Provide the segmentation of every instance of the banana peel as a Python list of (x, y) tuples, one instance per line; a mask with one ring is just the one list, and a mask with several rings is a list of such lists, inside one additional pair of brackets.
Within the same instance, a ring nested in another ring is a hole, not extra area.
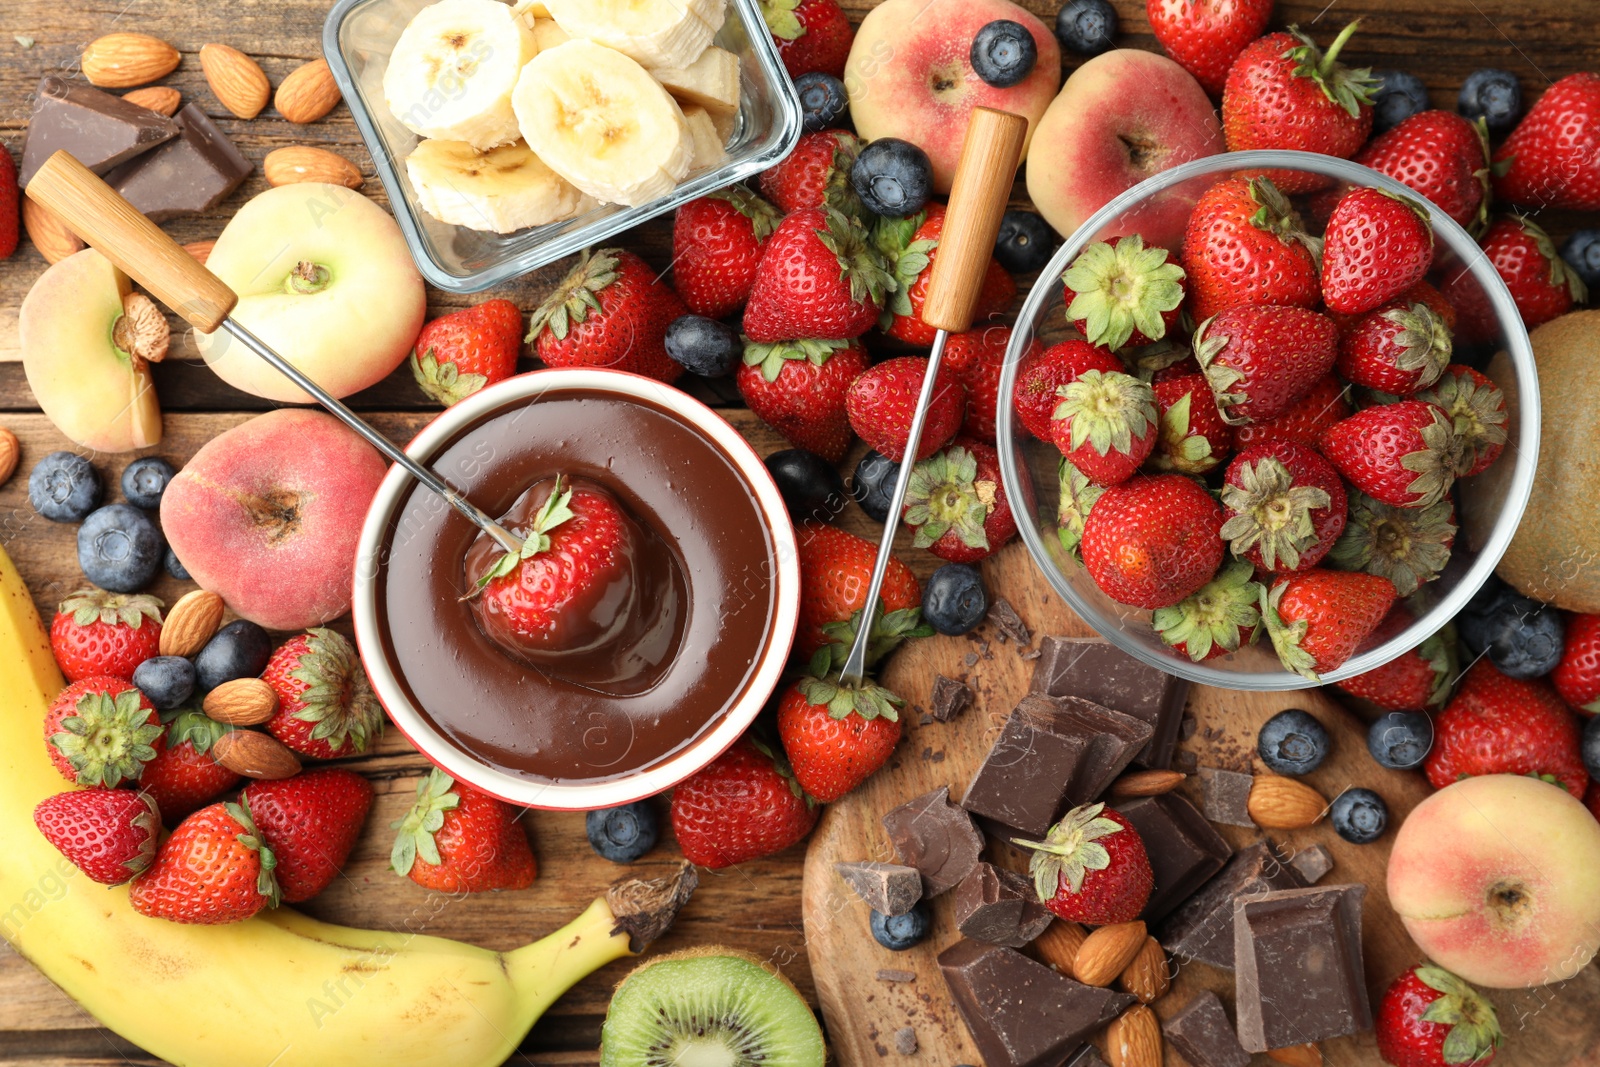
[(64, 684), (32, 598), (9, 557), (0, 549), (0, 834), (6, 853), (0, 868), (0, 931), (8, 942), (103, 1024), (176, 1067), (362, 1067), (405, 1063), (413, 1067), (493, 1067), (508, 1058), (540, 1015), (575, 982), (611, 960), (640, 952), (670, 924), (697, 884), (693, 867), (685, 863), (672, 878), (619, 881), (566, 926), (533, 943), (503, 954), (425, 934), (428, 914), (421, 910), (387, 931), (326, 924), (285, 907), (227, 927), (188, 926), (143, 916), (131, 909), (126, 886), (108, 889), (87, 879), (44, 839), (31, 820), (35, 805), (65, 786), (44, 752), (39, 728), (49, 703)]

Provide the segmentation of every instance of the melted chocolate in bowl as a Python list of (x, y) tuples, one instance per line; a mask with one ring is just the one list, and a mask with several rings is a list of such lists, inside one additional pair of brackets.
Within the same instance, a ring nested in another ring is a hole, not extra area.
[[(483, 633), (468, 602), (467, 558), (479, 531), (422, 487), (411, 485), (395, 509), (375, 585), (378, 627), (387, 664), (421, 716), (451, 743), (484, 764), (532, 782), (579, 784), (614, 780), (659, 765), (707, 731), (743, 696), (770, 640), (776, 594), (774, 543), (739, 469), (699, 429), (648, 401), (577, 389), (551, 390), (487, 414), (433, 454), (432, 467), (491, 515), (511, 513), (530, 487), (559, 473), (596, 482), (612, 492), (661, 551), (645, 553), (644, 597), (682, 596), (677, 607), (643, 603), (645, 625), (633, 627), (637, 638), (570, 655), (542, 655), (538, 667), (509, 656)], [(669, 622), (674, 637), (660, 654), (661, 619)]]

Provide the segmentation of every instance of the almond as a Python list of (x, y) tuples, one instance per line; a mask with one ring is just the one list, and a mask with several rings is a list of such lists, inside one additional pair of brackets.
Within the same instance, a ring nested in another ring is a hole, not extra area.
[(1252, 784), (1246, 808), (1251, 819), (1261, 828), (1290, 830), (1310, 827), (1320, 820), (1327, 807), (1326, 801), (1315, 789), (1295, 779), (1272, 775), (1256, 775)]
[(181, 105), (181, 95), (178, 90), (164, 86), (153, 86), (134, 90), (124, 94), (122, 98), (129, 102), (169, 117), (175, 114)]
[(1042, 960), (1066, 977), (1075, 978), (1076, 959), (1083, 943), (1088, 935), (1084, 928), (1075, 922), (1057, 919), (1032, 943)]
[(139, 33), (118, 32), (103, 36), (90, 43), (81, 57), (81, 71), (90, 83), (101, 88), (130, 88), (152, 82), (169, 74), (180, 64), (180, 54), (174, 47), (156, 37)]
[(187, 243), (181, 247), (203, 266), (207, 263), (210, 254), (216, 243), (215, 239)]
[(1143, 945), (1117, 979), (1119, 987), (1138, 998), (1141, 1003), (1150, 1004), (1169, 991), (1171, 978), (1168, 957), (1157, 940), (1147, 936)]
[(159, 639), (159, 653), (164, 656), (192, 656), (198, 653), (215, 635), (221, 624), (225, 603), (219, 595), (205, 590), (193, 590), (180, 598), (167, 613)]
[(249, 730), (231, 730), (220, 737), (212, 747), (211, 752), (216, 762), (240, 775), (256, 779), (276, 780), (291, 777), (300, 771), (302, 765), (295, 753), (277, 739), (267, 734)]
[(53, 264), (84, 249), (86, 245), (54, 212), (31, 198), (23, 197), (21, 208), (22, 221), (31, 241), (47, 262)]
[(1266, 1054), (1270, 1060), (1294, 1067), (1322, 1067), (1324, 1061), (1320, 1048), (1315, 1042), (1270, 1050)]
[(1120, 798), (1128, 798), (1160, 795), (1171, 791), (1183, 782), (1187, 776), (1181, 772), (1162, 769), (1155, 769), (1126, 774), (1115, 780), (1110, 787), (1110, 796)]
[(1074, 963), (1074, 977), (1081, 983), (1093, 986), (1107, 986), (1124, 971), (1144, 946), (1147, 936), (1145, 924), (1141, 921), (1134, 921), (1099, 927), (1087, 935), (1076, 956)]
[(281, 82), (274, 96), (274, 105), (283, 117), (292, 123), (303, 124), (312, 123), (328, 114), (340, 102), (341, 94), (325, 59), (317, 59), (295, 69)]
[(241, 119), (254, 119), (266, 105), (271, 91), (267, 77), (258, 64), (243, 52), (226, 45), (212, 43), (202, 47), (199, 54), (203, 72), (214, 94), (227, 109)]
[(301, 182), (316, 182), (340, 185), (357, 190), (363, 183), (361, 172), (356, 165), (344, 157), (326, 149), (308, 146), (288, 146), (271, 151), (263, 160), (263, 172), (270, 185), (279, 186)]
[(277, 711), (279, 702), (275, 689), (259, 678), (246, 677), (225, 682), (210, 691), (204, 698), (202, 708), (206, 716), (223, 724), (237, 726), (248, 726), (266, 723)]
[(0, 428), (0, 487), (8, 482), (16, 470), (20, 456), (20, 444), (14, 432), (7, 428)]
[(1106, 1030), (1106, 1051), (1109, 1067), (1163, 1067), (1163, 1044), (1159, 1022), (1153, 1011), (1141, 1003), (1133, 1007), (1111, 1023)]

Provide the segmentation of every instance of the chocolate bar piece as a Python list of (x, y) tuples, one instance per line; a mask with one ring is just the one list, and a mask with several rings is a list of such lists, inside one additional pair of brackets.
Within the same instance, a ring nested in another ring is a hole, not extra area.
[(1332, 1039), (1371, 1029), (1372, 1019), (1363, 972), (1361, 933), (1361, 904), (1367, 887), (1357, 884), (1279, 891), (1234, 902), (1235, 977), (1239, 1043), (1247, 1050), (1261, 1052), (1280, 1047)]
[(934, 720), (941, 722), (950, 722), (973, 703), (974, 695), (972, 690), (963, 683), (939, 674), (935, 678), (931, 696), (931, 713)]
[(1335, 861), (1326, 847), (1320, 844), (1315, 844), (1300, 849), (1290, 858), (1289, 863), (1307, 886), (1314, 885), (1332, 869)]
[(1031, 881), (1018, 873), (980, 862), (955, 889), (954, 912), (960, 934), (968, 938), (1012, 948), (1019, 948), (1035, 940), (1052, 921), (1053, 916), (1038, 899)]
[(196, 105), (187, 104), (175, 116), (180, 132), (177, 138), (135, 158), (106, 175), (106, 181), (136, 208), (157, 222), (184, 215), (197, 214), (213, 208), (242, 182), (253, 166)]
[(1162, 919), (1220, 871), (1233, 853), (1232, 848), (1188, 800), (1175, 792), (1151, 797), (1136, 798), (1118, 803), (1116, 808), (1140, 834), (1152, 868), (1154, 888), (1141, 917), (1150, 925)]
[(943, 951), (937, 958), (953, 999), (988, 1067), (1058, 1067), (1086, 1038), (1136, 1002), (1134, 997), (1107, 989), (1087, 986), (1069, 979), (1011, 949), (963, 939)]
[(1195, 997), (1182, 1009), (1161, 1025), (1168, 1041), (1192, 1067), (1248, 1067), (1251, 1057), (1243, 1048), (1220, 1000), (1215, 993), (1207, 990)]
[(1253, 775), (1202, 766), (1199, 770), (1202, 787), (1202, 803), (1205, 816), (1212, 821), (1230, 825), (1250, 828), (1256, 826), (1248, 811), (1248, 802), (1253, 783)]
[(922, 877), (924, 897), (934, 897), (954, 887), (977, 865), (985, 841), (967, 812), (950, 801), (948, 787), (942, 787), (893, 809), (884, 815), (881, 821), (902, 863), (916, 868)]
[(1031, 642), (1032, 636), (1031, 631), (1013, 606), (1003, 598), (997, 598), (992, 604), (988, 613), (988, 619), (995, 627), (1001, 638), (1015, 641), (1018, 646), (1026, 646)]
[(1235, 899), (1276, 891), (1303, 887), (1298, 874), (1281, 859), (1267, 842), (1262, 841), (1247, 847), (1234, 854), (1223, 869), (1159, 924), (1155, 932), (1158, 940), (1171, 954), (1231, 970), (1234, 965), (1233, 909)]
[(113, 168), (179, 135), (179, 126), (172, 119), (81, 83), (50, 75), (40, 82), (29, 119), (18, 183), (24, 187), (42, 164), (58, 150), (65, 150), (92, 172), (102, 175)]
[(922, 877), (914, 867), (875, 862), (836, 863), (836, 869), (843, 879), (871, 909), (892, 917), (905, 914), (922, 898)]
[(1033, 674), (1032, 690), (1052, 696), (1078, 696), (1148, 723), (1152, 730), (1150, 739), (1133, 761), (1148, 768), (1166, 768), (1170, 765), (1188, 693), (1188, 682), (1155, 667), (1149, 666), (1104, 641), (1048, 636), (1041, 639), (1041, 654)]
[(1030, 693), (1015, 707), (961, 801), (968, 810), (992, 820), (1023, 837), (1041, 839), (1066, 808), (1092, 802), (1124, 770), (1136, 752), (1147, 743), (1151, 728), (1144, 722), (1077, 697), (1054, 698)]

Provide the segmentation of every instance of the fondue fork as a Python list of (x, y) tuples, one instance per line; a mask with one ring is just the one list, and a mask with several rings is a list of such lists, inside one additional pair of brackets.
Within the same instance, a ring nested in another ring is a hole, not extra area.
[(221, 328), (315, 399), (320, 405), (406, 471), (509, 552), (519, 552), (523, 542), (428, 468), (419, 464), (231, 316), (238, 295), (145, 216), (67, 152), (59, 149), (40, 167), (26, 188), (27, 196), (56, 213), (81, 238), (203, 334)]
[(842, 682), (859, 685), (865, 678), (867, 650), (881, 589), (925, 421), (949, 334), (963, 332), (971, 326), (983, 279), (1019, 162), (1027, 130), (1027, 119), (1012, 113), (979, 107), (972, 111), (952, 187), (938, 250), (921, 316), (923, 322), (937, 329), (889, 507), (855, 638), (841, 673)]

